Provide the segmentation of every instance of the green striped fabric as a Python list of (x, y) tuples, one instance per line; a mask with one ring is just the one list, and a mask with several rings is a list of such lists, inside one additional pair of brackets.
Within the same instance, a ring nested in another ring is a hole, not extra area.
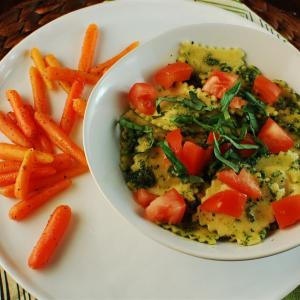
[[(257, 15), (238, 0), (193, 0), (196, 2), (201, 2), (216, 6), (218, 7), (237, 14), (259, 25), (267, 30), (279, 38), (285, 40), (282, 36), (277, 33), (274, 29)], [(28, 293), (11, 278), (4, 270), (0, 268), (0, 300), (35, 300), (35, 298)], [(285, 300), (300, 300), (300, 286), (290, 294), (283, 299)]]

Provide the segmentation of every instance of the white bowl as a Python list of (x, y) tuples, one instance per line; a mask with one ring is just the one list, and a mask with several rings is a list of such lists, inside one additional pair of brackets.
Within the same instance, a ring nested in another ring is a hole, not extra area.
[(290, 45), (266, 33), (253, 29), (234, 25), (220, 24), (200, 24), (181, 27), (161, 35), (140, 47), (125, 57), (110, 70), (97, 85), (91, 94), (84, 122), (84, 145), (89, 165), (94, 178), (100, 190), (111, 205), (126, 219), (137, 228), (153, 239), (169, 247), (188, 254), (204, 258), (222, 260), (244, 260), (273, 255), (300, 245), (300, 225), (296, 225), (288, 229), (279, 231), (269, 237), (261, 244), (246, 247), (227, 242), (221, 242), (213, 246), (200, 243), (177, 236), (144, 219), (140, 214), (140, 210), (133, 200), (132, 195), (126, 185), (119, 167), (119, 137), (116, 129), (115, 122), (126, 109), (126, 96), (133, 83), (148, 81), (155, 70), (164, 65), (175, 60), (180, 42), (189, 40), (213, 46), (230, 47), (241, 47), (247, 54), (247, 62), (256, 65), (269, 77), (286, 80), (297, 92), (300, 92), (299, 72), (300, 68), (300, 56), (298, 51)]

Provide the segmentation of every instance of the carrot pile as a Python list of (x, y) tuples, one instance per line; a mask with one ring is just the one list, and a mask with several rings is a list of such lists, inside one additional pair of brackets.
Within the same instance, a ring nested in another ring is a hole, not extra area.
[[(52, 53), (44, 56), (38, 48), (33, 48), (30, 53), (34, 65), (29, 68), (29, 77), (31, 82), (33, 106), (25, 101), (19, 92), (12, 89), (6, 91), (6, 97), (13, 111), (7, 112), (0, 111), (0, 132), (13, 143), (0, 143), (0, 194), (8, 198), (17, 199), (17, 203), (9, 209), (9, 218), (18, 222), (29, 217), (41, 207), (72, 185), (71, 179), (88, 171), (86, 158), (83, 150), (69, 136), (77, 121), (84, 116), (87, 102), (83, 97), (84, 85), (94, 85), (112, 65), (129, 52), (138, 46), (138, 42), (132, 43), (118, 54), (105, 62), (94, 66), (94, 59), (97, 47), (97, 41), (101, 33), (96, 24), (90, 24), (86, 30), (77, 69), (64, 67)], [(63, 236), (70, 221), (72, 213), (70, 207), (65, 205), (59, 205), (52, 214), (47, 225), (32, 252), (27, 264), (35, 270), (46, 266)], [(64, 109), (58, 122), (51, 117), (51, 105), (50, 92), (60, 88), (67, 93)]]

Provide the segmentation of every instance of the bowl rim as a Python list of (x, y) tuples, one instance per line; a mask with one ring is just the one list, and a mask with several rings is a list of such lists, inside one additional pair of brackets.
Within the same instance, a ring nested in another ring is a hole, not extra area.
[[(265, 251), (265, 253), (257, 254), (252, 254), (242, 255), (236, 258), (226, 255), (203, 254), (187, 248), (184, 248), (177, 244), (179, 239), (183, 240), (186, 242), (200, 243), (198, 241), (194, 241), (175, 234), (162, 228), (156, 224), (155, 225), (157, 228), (165, 231), (174, 237), (171, 242), (161, 238), (162, 235), (160, 231), (151, 231), (139, 226), (137, 221), (129, 218), (116, 207), (102, 189), (94, 173), (90, 160), (87, 141), (88, 130), (87, 124), (90, 114), (92, 99), (97, 97), (99, 86), (105, 85), (106, 78), (109, 76), (110, 71), (117, 69), (119, 65), (128, 60), (133, 56), (135, 56), (137, 51), (141, 51), (154, 41), (172, 33), (180, 30), (197, 27), (219, 27), (238, 28), (242, 30), (251, 31), (264, 36), (265, 37), (283, 43), (290, 51), (299, 52), (294, 46), (274, 35), (264, 29), (259, 27), (255, 28), (242, 25), (230, 24), (218, 22), (210, 22), (208, 23), (198, 23), (176, 27), (170, 30), (164, 32), (147, 41), (123, 57), (116, 63), (103, 76), (94, 87), (89, 97), (83, 122), (83, 142), (84, 150), (87, 155), (87, 162), (93, 179), (98, 189), (102, 196), (106, 201), (124, 220), (135, 228), (144, 235), (160, 244), (177, 251), (185, 254), (204, 259), (220, 261), (242, 261), (260, 259), (282, 253), (300, 246), (300, 240), (296, 243), (292, 245), (283, 246), (276, 250), (270, 251)], [(262, 244), (260, 243), (247, 247), (254, 247)], [(217, 245), (205, 245), (209, 247), (217, 247)], [(241, 245), (235, 244), (236, 247), (246, 247)]]

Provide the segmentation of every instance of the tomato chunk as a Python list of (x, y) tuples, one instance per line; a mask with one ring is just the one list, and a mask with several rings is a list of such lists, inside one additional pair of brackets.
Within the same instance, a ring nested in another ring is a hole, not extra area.
[(253, 89), (256, 94), (266, 103), (271, 105), (275, 103), (278, 99), (281, 93), (282, 92), (280, 87), (264, 76), (262, 75), (258, 75), (255, 80), (253, 85)]
[(153, 194), (149, 192), (145, 189), (141, 188), (134, 192), (133, 191), (134, 200), (140, 205), (145, 208), (146, 207), (156, 198), (159, 196)]
[(277, 154), (281, 151), (285, 152), (287, 151), (294, 146), (294, 142), (290, 136), (273, 120), (270, 117), (263, 126), (260, 131), (257, 138), (261, 139), (271, 153)]
[(131, 88), (129, 92), (129, 102), (134, 109), (136, 109), (141, 113), (148, 115), (152, 115), (155, 111), (156, 110), (155, 105), (155, 101), (157, 97), (157, 92), (155, 88), (151, 84), (147, 83), (135, 83)]
[(189, 64), (180, 62), (176, 62), (176, 63), (169, 64), (158, 71), (154, 76), (154, 78), (155, 82), (161, 86), (166, 89), (170, 88), (175, 82), (182, 82), (190, 79), (193, 70), (191, 66)]
[(220, 99), (224, 96), (225, 92), (232, 88), (237, 80), (238, 76), (234, 74), (229, 73), (220, 71), (218, 70), (214, 70), (216, 71), (213, 71), (203, 87), (202, 90), (210, 94), (215, 96), (216, 98)]
[(300, 195), (298, 194), (299, 195), (294, 195), (286, 197), (272, 203), (272, 207), (274, 215), (279, 226), (282, 229), (289, 226), (294, 224), (299, 221), (300, 221)]
[(182, 151), (182, 143), (183, 139), (180, 128), (178, 128), (168, 133), (166, 137), (166, 140), (169, 146), (178, 158), (179, 157)]
[(230, 108), (235, 109), (240, 109), (247, 104), (247, 101), (240, 97), (237, 97), (237, 96), (233, 98), (229, 105)]
[(184, 164), (188, 171), (190, 175), (198, 175), (201, 171), (204, 166), (206, 157), (205, 154), (205, 149), (204, 149), (200, 146), (192, 142), (188, 141), (186, 141), (183, 146), (182, 151), (181, 158), (181, 162)]
[(227, 190), (216, 193), (212, 196), (202, 203), (199, 207), (200, 210), (207, 212), (219, 213), (231, 216), (237, 218), (241, 216), (245, 209), (245, 204), (247, 200), (247, 195), (246, 195), (235, 190)]
[(225, 170), (218, 173), (217, 172), (217, 177), (218, 179), (232, 188), (244, 194), (245, 194), (254, 199), (260, 198), (262, 194), (258, 184), (256, 180), (246, 169), (242, 169), (239, 174), (236, 174), (233, 170), (229, 169), (231, 170)]
[[(249, 157), (255, 153), (255, 150), (249, 149), (245, 149), (247, 150), (239, 150), (239, 153), (242, 158), (246, 158)], [(242, 139), (241, 144), (255, 145), (256, 144), (253, 139), (251, 135), (249, 134), (247, 134), (243, 140)]]
[(184, 215), (186, 208), (186, 204), (184, 198), (178, 193), (176, 189), (173, 188), (167, 192), (163, 195), (158, 197), (150, 203), (150, 204), (145, 210), (145, 218), (153, 222), (159, 222), (171, 224), (176, 224), (180, 223)]

